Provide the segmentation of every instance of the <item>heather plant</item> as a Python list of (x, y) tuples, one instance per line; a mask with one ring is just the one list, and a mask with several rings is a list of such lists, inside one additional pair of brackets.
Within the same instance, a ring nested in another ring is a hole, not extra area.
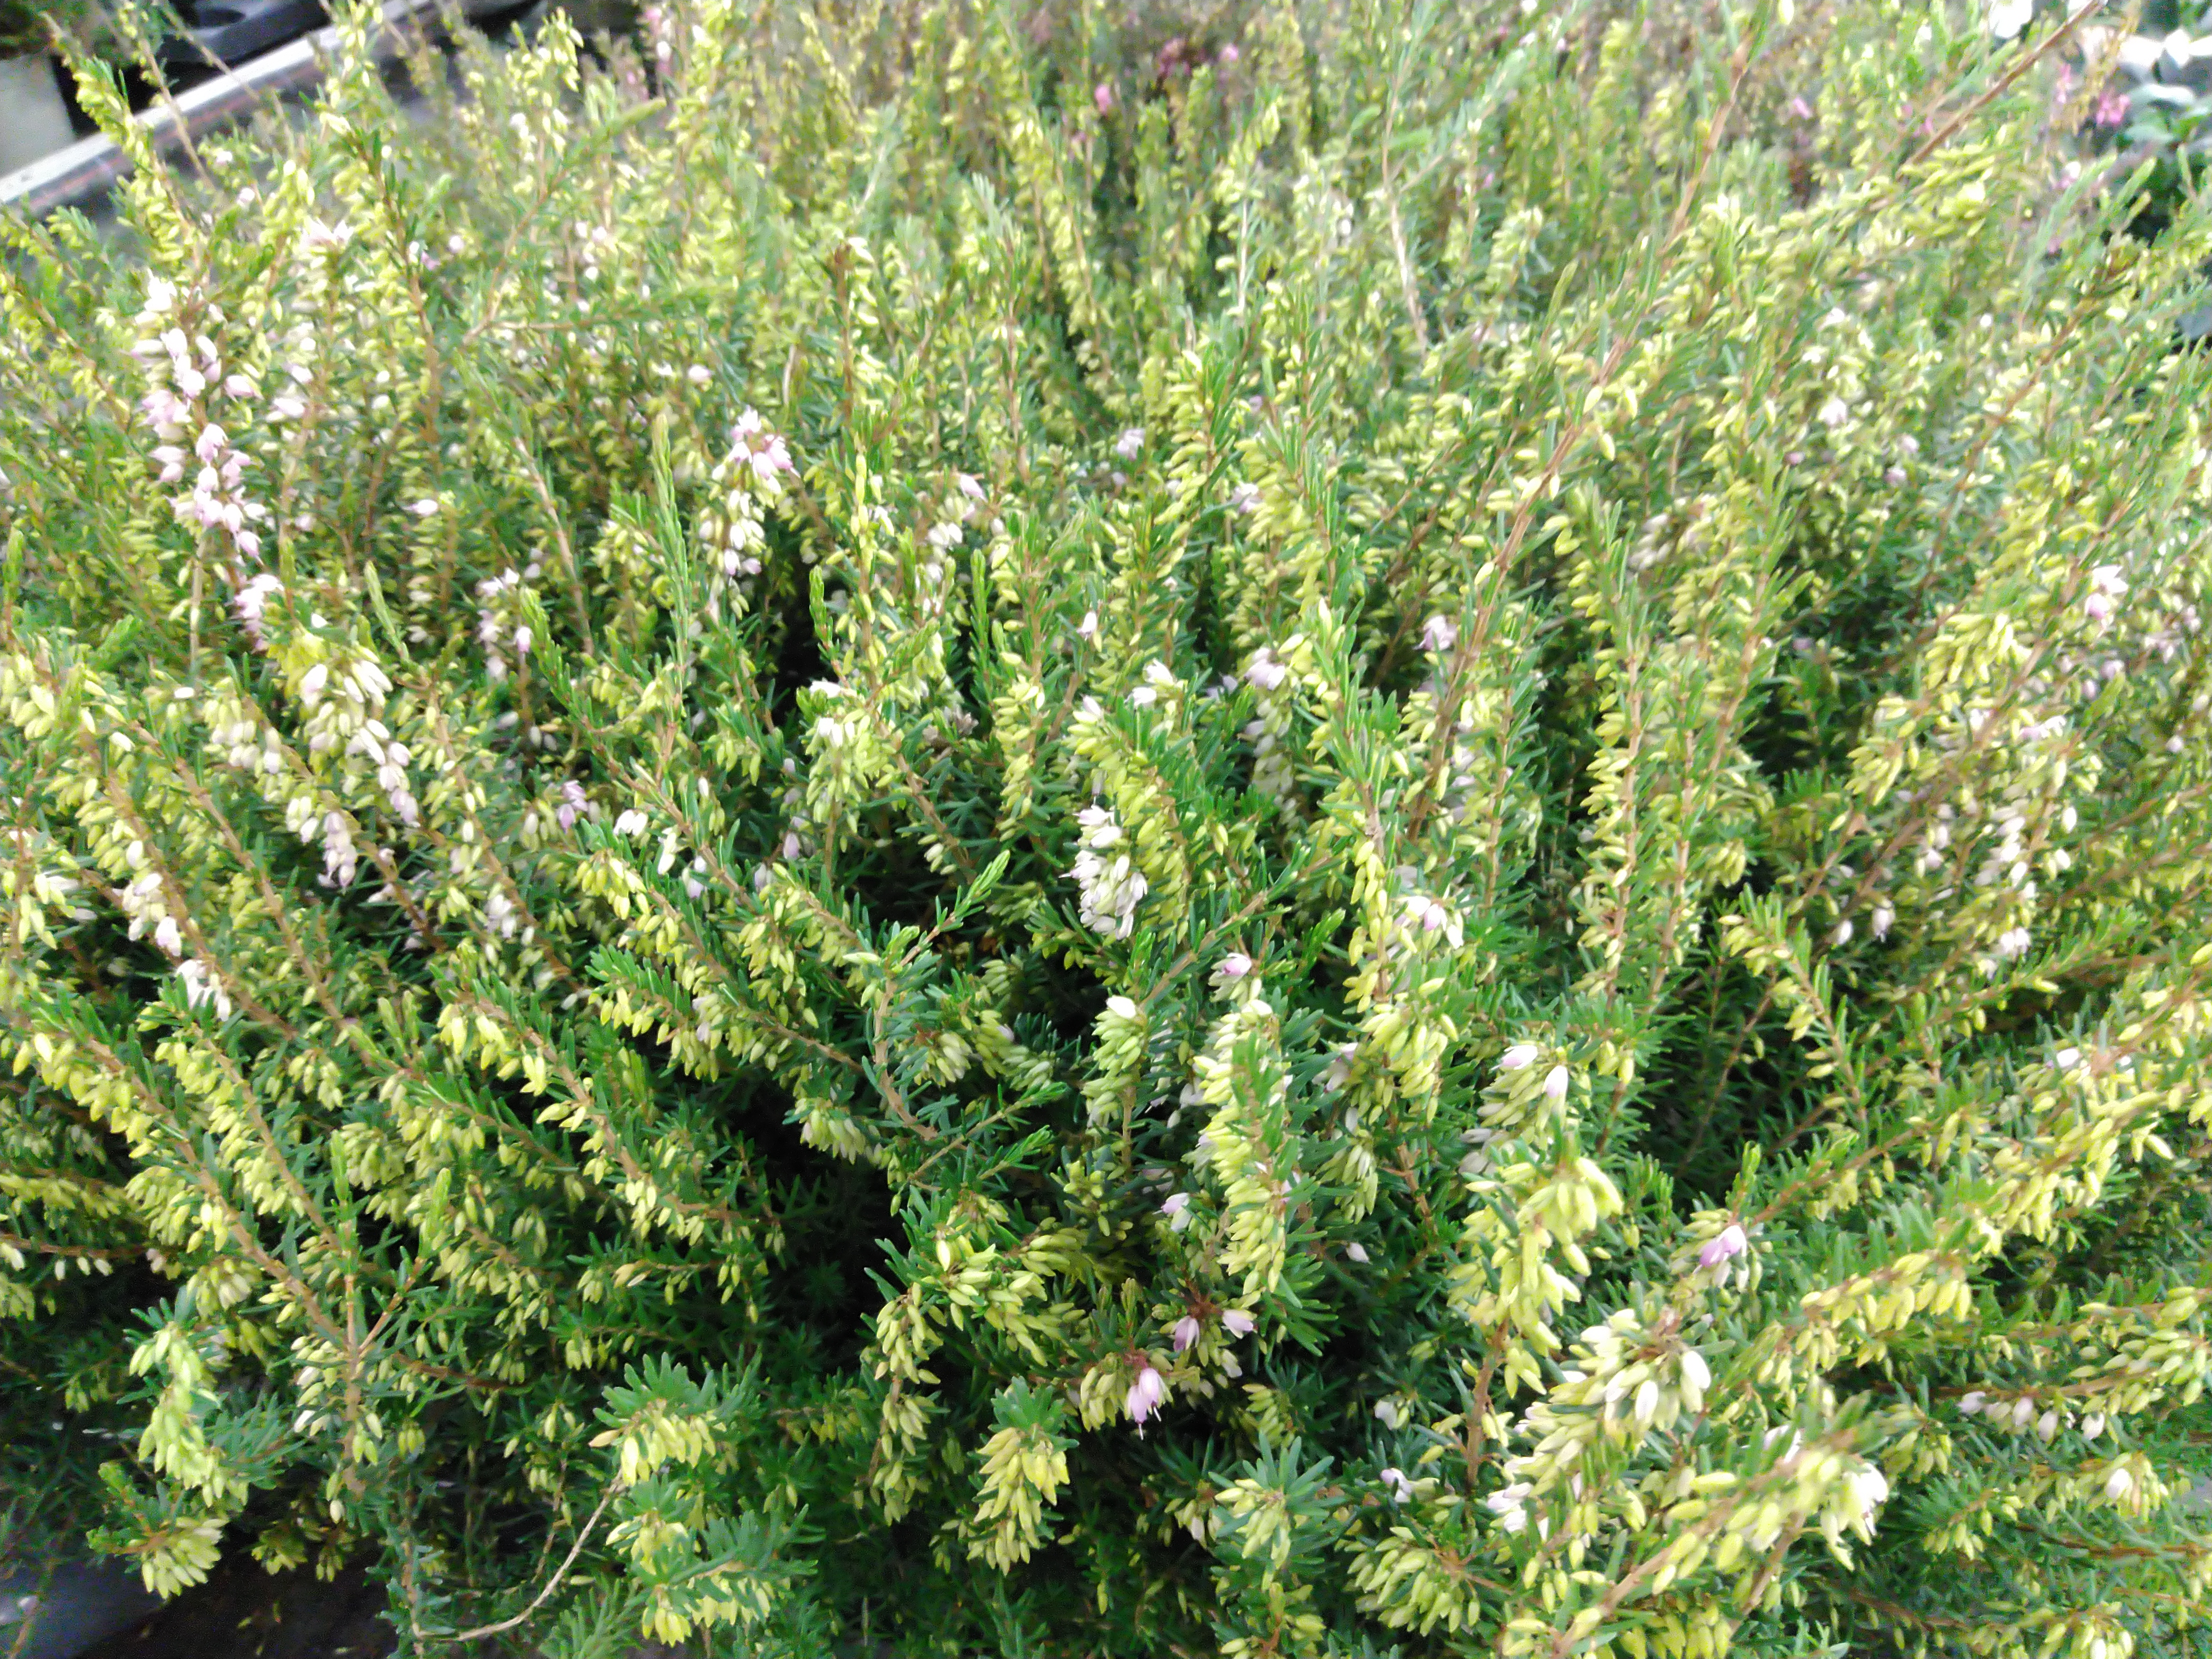
[(2082, 110), (2052, 89), (2097, 8), (2010, 27), (1919, 0), (1253, 4), (1170, 16), (1107, 7), (665, 0), (596, 55), (558, 17), (517, 51), (414, 62), (434, 119), (394, 109), (358, 12), (304, 123), (210, 141), (168, 171), (94, 94), (136, 160), (118, 240), (70, 216), (0, 228), (0, 775), (4, 775), (0, 1381), (12, 1496), (178, 1591), (225, 1555), (377, 1571), (408, 1652), (503, 1640), (578, 1659), (652, 1638), (717, 1653), (1305, 1654), (2172, 1656), (2206, 1651), (2212, 1137), (2212, 692), (2198, 639), (2212, 558), (2204, 356), (2172, 349), (2212, 229), (2188, 204), (2155, 240), (2126, 236), (2142, 182), (2065, 170)]

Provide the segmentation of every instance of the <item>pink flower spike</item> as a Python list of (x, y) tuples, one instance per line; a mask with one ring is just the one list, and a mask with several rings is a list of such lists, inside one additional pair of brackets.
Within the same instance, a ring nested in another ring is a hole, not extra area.
[(1109, 115), (1116, 106), (1116, 97), (1111, 84), (1102, 81), (1094, 87), (1093, 100), (1096, 109), (1101, 116)]

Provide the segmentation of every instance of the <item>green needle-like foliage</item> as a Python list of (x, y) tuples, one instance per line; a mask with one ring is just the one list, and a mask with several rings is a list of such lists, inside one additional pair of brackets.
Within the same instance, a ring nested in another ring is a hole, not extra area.
[(394, 107), (362, 9), (304, 118), (212, 140), (172, 171), (137, 136), (121, 228), (6, 222), (0, 281), (0, 1401), (9, 1492), (177, 1591), (228, 1553), (379, 1572), (410, 1653), (496, 1638), (578, 1659), (650, 1637), (717, 1653), (1109, 1656), (2203, 1655), (2212, 1539), (2191, 1494), (2212, 1467), (2212, 692), (2200, 629), (2212, 563), (2207, 357), (2173, 346), (2212, 229), (2188, 206), (2153, 241), (2127, 235), (2139, 186), (2066, 166), (2101, 74), (2063, 14), (1999, 41), (1982, 17), (1912, 0), (1281, 0), (1161, 21), (1097, 3), (677, 0), (593, 52), (557, 18), (515, 51), (415, 58), (431, 117)]

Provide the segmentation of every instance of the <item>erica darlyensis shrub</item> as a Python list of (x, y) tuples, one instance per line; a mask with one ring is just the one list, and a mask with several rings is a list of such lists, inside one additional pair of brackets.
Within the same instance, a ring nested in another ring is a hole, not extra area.
[(2066, 166), (2098, 77), (2072, 69), (2085, 14), (2018, 28), (1907, 1), (1251, 5), (1170, 18), (1094, 5), (678, 3), (589, 52), (557, 19), (514, 52), (413, 60), (428, 113), (393, 106), (361, 14), (306, 117), (137, 168), (114, 232), (70, 216), (0, 228), (0, 793), (4, 793), (0, 1378), (11, 1489), (175, 1592), (227, 1554), (379, 1573), (410, 1653), (482, 1632), (574, 1659), (653, 1638), (717, 1653), (1126, 1655), (2178, 1655), (2203, 1651), (2212, 1012), (2206, 363), (2172, 344), (2212, 233), (2192, 210), (2143, 242), (2124, 176)]

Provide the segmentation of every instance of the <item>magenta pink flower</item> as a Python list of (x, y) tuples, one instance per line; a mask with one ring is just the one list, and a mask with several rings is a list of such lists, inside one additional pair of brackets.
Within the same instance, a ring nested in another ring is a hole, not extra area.
[(2093, 121), (2098, 127), (2107, 128), (2118, 126), (2126, 118), (2130, 108), (2130, 101), (2125, 94), (2116, 91), (2108, 91), (2100, 95), (2093, 112)]
[(1095, 87), (1093, 95), (1094, 104), (1100, 116), (1109, 115), (1116, 106), (1115, 94), (1110, 83), (1101, 82)]
[(1131, 1417), (1140, 1427), (1148, 1419), (1156, 1414), (1165, 1396), (1165, 1383), (1159, 1372), (1148, 1363), (1144, 1365), (1126, 1394), (1125, 1404)]

